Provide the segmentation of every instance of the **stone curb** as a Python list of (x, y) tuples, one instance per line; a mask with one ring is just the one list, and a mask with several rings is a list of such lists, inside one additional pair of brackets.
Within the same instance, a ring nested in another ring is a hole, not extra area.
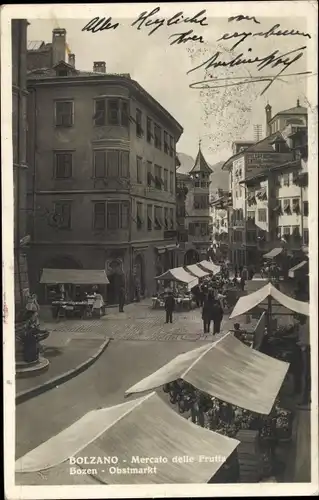
[(16, 395), (16, 405), (20, 404), (49, 390), (73, 378), (84, 371), (88, 368), (100, 357), (107, 347), (110, 342), (111, 338), (107, 338), (103, 343), (97, 351), (85, 361), (78, 365), (76, 367), (53, 378), (44, 383), (30, 389), (22, 391)]

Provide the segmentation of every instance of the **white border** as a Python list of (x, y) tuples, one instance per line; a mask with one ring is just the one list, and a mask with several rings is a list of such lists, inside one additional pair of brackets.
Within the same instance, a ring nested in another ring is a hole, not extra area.
[(276, 484), (264, 483), (258, 484), (212, 485), (182, 484), (131, 486), (14, 486), (14, 473), (15, 427), (12, 417), (15, 405), (14, 354), (14, 338), (13, 239), (13, 159), (11, 141), (12, 131), (11, 38), (10, 20), (14, 18), (27, 19), (46, 19), (52, 17), (61, 19), (74, 18), (75, 11), (77, 18), (90, 19), (96, 16), (106, 15), (115, 18), (132, 18), (144, 10), (149, 11), (159, 5), (164, 18), (181, 9), (187, 14), (192, 15), (201, 9), (206, 9), (209, 17), (221, 17), (245, 13), (257, 17), (289, 17), (296, 15), (308, 16), (308, 31), (315, 35), (309, 44), (308, 60), (312, 71), (317, 74), (317, 25), (318, 7), (316, 1), (236, 2), (236, 3), (216, 2), (207, 3), (125, 4), (78, 4), (6, 5), (1, 8), (1, 89), (2, 105), (1, 109), (2, 141), (2, 210), (3, 272), (3, 298), (8, 311), (4, 328), (4, 391), (5, 395), (4, 418), (5, 472), (6, 498), (11, 499), (105, 498), (190, 497), (236, 496), (293, 495), (312, 495), (318, 493), (318, 408), (315, 402), (318, 401), (318, 387), (317, 383), (318, 369), (317, 345), (318, 341), (317, 319), (318, 245), (317, 221), (318, 217), (318, 175), (317, 109), (316, 78), (308, 78), (307, 96), (313, 113), (309, 112), (309, 196), (311, 207), (309, 226), (311, 234), (309, 253), (311, 261), (310, 286), (311, 299), (310, 304), (311, 316), (310, 320), (312, 351), (312, 394), (313, 408), (311, 418), (312, 445), (311, 464), (313, 482), (308, 484)]

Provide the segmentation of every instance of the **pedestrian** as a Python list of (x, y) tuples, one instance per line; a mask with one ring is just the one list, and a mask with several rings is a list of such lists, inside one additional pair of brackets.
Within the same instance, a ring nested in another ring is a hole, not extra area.
[(246, 283), (244, 275), (242, 274), (241, 278), (240, 279), (240, 287), (243, 292), (245, 289), (245, 285)]
[(213, 328), (213, 335), (220, 333), (220, 330), (223, 317), (223, 309), (219, 301), (215, 301), (212, 306), (212, 310), (211, 319), (213, 322), (214, 327)]
[(236, 263), (234, 267), (234, 271), (235, 279), (237, 277), (238, 273), (238, 267)]
[(121, 284), (119, 291), (119, 311), (120, 313), (124, 312), (125, 298), (126, 293), (125, 292), (125, 287), (122, 285)]
[(172, 291), (169, 291), (165, 300), (166, 321), (166, 323), (172, 323), (173, 312), (175, 308), (175, 301)]
[(214, 302), (214, 298), (212, 293), (209, 293), (203, 304), (202, 315), (203, 325), (204, 329), (204, 333), (210, 333), (210, 325), (212, 317), (211, 318), (212, 312), (212, 310)]

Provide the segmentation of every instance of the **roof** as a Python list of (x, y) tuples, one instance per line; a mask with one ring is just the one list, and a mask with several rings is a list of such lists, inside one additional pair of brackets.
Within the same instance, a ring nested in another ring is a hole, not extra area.
[(126, 391), (127, 394), (138, 393), (157, 388), (169, 382), (179, 379), (184, 380), (203, 392), (226, 402), (257, 413), (269, 415), (288, 369), (289, 364), (272, 358), (246, 346), (229, 332), (219, 340), (178, 356), (158, 370)]
[(85, 285), (89, 285), (110, 284), (106, 274), (105, 270), (86, 270), (78, 269), (74, 270), (66, 269), (48, 269), (44, 268), (42, 274), (40, 283), (53, 285), (54, 284), (62, 284)]
[(270, 123), (279, 115), (307, 115), (307, 108), (303, 107), (304, 106), (297, 105), (297, 106), (290, 108), (286, 110), (281, 111), (277, 113), (270, 119), (269, 123)]
[[(229, 164), (229, 163), (242, 154), (251, 152), (252, 153), (263, 152), (261, 153), (271, 152), (275, 152), (272, 146), (272, 142), (276, 139), (284, 138), (279, 130), (269, 136), (255, 143), (241, 151), (230, 157), (223, 165), (222, 169), (225, 169)], [(290, 150), (287, 144), (287, 152)]]
[(43, 68), (32, 70), (27, 73), (28, 85), (31, 85), (35, 82), (42, 83), (50, 81), (53, 84), (59, 82), (64, 81), (68, 84), (74, 81), (80, 80), (82, 78), (86, 78), (88, 82), (92, 81), (93, 82), (98, 79), (103, 79), (112, 83), (115, 80), (120, 79), (122, 84), (128, 86), (133, 92), (137, 92), (140, 96), (147, 100), (149, 105), (154, 107), (155, 106), (160, 113), (175, 126), (179, 138), (183, 132), (183, 128), (177, 120), (152, 96), (136, 81), (131, 78), (130, 74), (126, 73), (121, 74), (103, 73), (88, 71), (76, 70), (72, 67), (73, 70), (71, 75), (62, 77), (57, 75), (56, 70), (52, 68)]
[(304, 268), (305, 272), (307, 270), (307, 266), (309, 269), (309, 261), (305, 260), (292, 267), (288, 272), (288, 276), (291, 278), (294, 278), (295, 276), (295, 272), (300, 270)]
[(194, 166), (192, 168), (189, 173), (196, 172), (206, 172), (210, 174), (214, 173), (213, 172), (206, 161), (201, 150), (200, 146), (199, 145), (199, 150), (196, 158)]
[(280, 171), (284, 169), (294, 167), (299, 168), (301, 163), (297, 160), (293, 160), (288, 162), (287, 162), (280, 165), (276, 165), (269, 168), (268, 169), (261, 172), (247, 177), (243, 180), (238, 183), (240, 184), (244, 184), (254, 180), (265, 178), (268, 176), (269, 172), (277, 171), (278, 170)]
[(283, 252), (283, 248), (281, 247), (277, 248), (275, 248), (268, 252), (269, 253), (264, 254), (264, 258), (269, 259), (271, 259), (279, 255)]
[(236, 304), (230, 316), (230, 319), (237, 317), (249, 312), (264, 301), (269, 296), (288, 309), (303, 315), (309, 316), (309, 304), (305, 302), (298, 301), (286, 295), (281, 292), (270, 283), (268, 283), (262, 288), (248, 295), (241, 297)]
[[(226, 460), (239, 445), (239, 441), (201, 427), (180, 416), (154, 393), (108, 408), (91, 411), (64, 430), (16, 461), (15, 466), (16, 473), (22, 473), (27, 484), (32, 484), (31, 474), (45, 477), (49, 485), (56, 469), (61, 471), (60, 480), (62, 484), (69, 484), (70, 480), (64, 481), (70, 474), (70, 464), (69, 457), (96, 457), (101, 458), (115, 455), (119, 462), (114, 466), (121, 469), (136, 468), (137, 473), (112, 473), (112, 468), (107, 465), (95, 465), (98, 474), (94, 474), (95, 484), (152, 484), (207, 483), (215, 474), (222, 465), (223, 460), (200, 461), (200, 456), (221, 456)], [(156, 473), (150, 473), (146, 462), (133, 462), (133, 457), (142, 458), (151, 456), (159, 459), (159, 463), (151, 463), (151, 467), (156, 466)], [(175, 456), (193, 457), (193, 461), (171, 462)], [(160, 462), (160, 457), (168, 458), (165, 462)]]
[(180, 268), (174, 268), (167, 271), (161, 275), (160, 275), (154, 278), (157, 280), (164, 280), (177, 281), (185, 283), (190, 283), (196, 279), (182, 267), (178, 267)]
[(27, 44), (27, 51), (36, 51), (42, 48), (45, 44), (45, 42), (43, 41), (28, 41)]
[(194, 275), (199, 278), (202, 278), (209, 275), (209, 272), (205, 271), (202, 270), (198, 265), (194, 264), (192, 265), (186, 266), (186, 270), (191, 272)]
[(216, 274), (220, 272), (220, 266), (217, 265), (212, 262), (207, 260), (204, 260), (198, 263), (203, 268), (211, 273), (215, 273)]

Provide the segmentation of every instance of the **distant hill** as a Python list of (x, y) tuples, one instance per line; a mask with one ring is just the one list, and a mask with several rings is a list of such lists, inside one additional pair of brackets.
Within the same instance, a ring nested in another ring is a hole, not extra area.
[[(228, 190), (228, 182), (229, 184), (228, 176), (228, 172), (221, 169), (225, 161), (221, 161), (213, 165), (209, 165), (213, 172), (210, 178), (211, 182), (211, 192), (216, 191), (219, 189)], [(177, 153), (179, 160), (180, 160), (181, 166), (177, 168), (177, 172), (186, 174), (191, 170), (195, 163), (195, 159), (189, 155), (182, 153)]]

